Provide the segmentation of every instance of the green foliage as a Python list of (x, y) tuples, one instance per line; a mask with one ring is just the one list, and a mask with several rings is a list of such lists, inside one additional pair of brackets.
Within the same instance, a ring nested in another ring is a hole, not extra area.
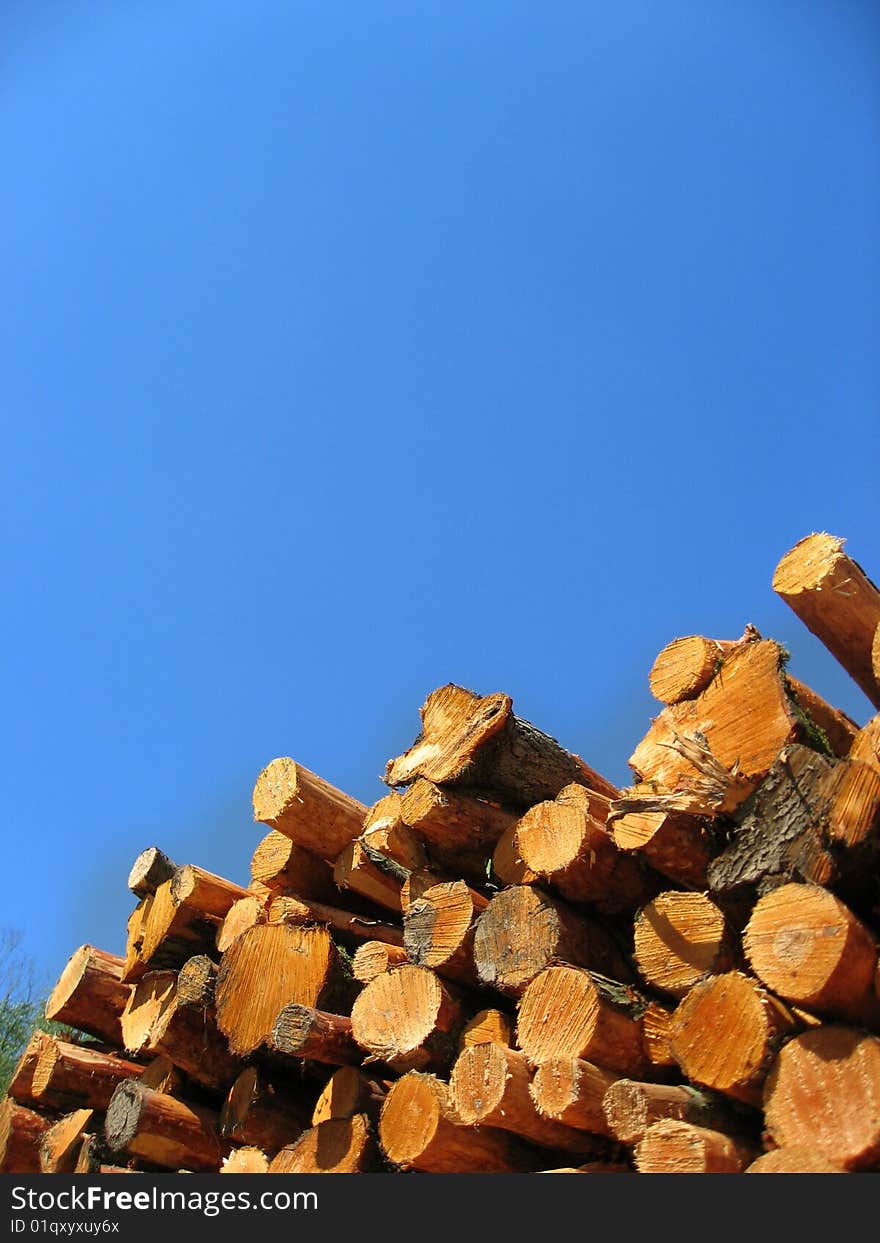
[(32, 961), (23, 948), (21, 933), (6, 928), (0, 932), (0, 1096), (5, 1093), (18, 1060), (29, 1038), (36, 1028), (55, 1034), (64, 1034), (67, 1030), (61, 1025), (47, 1021), (44, 1014), (45, 992), (37, 982)]

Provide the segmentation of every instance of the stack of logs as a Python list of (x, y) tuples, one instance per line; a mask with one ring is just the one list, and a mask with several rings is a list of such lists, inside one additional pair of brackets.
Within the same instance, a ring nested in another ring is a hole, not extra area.
[[(840, 1172), (880, 1169), (880, 891), (880, 715), (861, 728), (786, 671), (787, 653), (750, 626), (738, 641), (678, 638), (656, 657), (649, 684), (664, 706), (629, 760), (637, 783), (623, 791), (512, 711), (512, 699), (445, 686), (428, 695), (417, 742), (387, 766), (388, 793), (369, 809), (287, 757), (275, 760), (259, 775), (253, 797), (255, 819), (269, 829), (253, 854), (246, 888), (148, 848), (128, 877), (136, 900), (122, 957), (85, 945), (72, 956), (48, 1002), (47, 1017), (74, 1029), (70, 1037), (34, 1034), (0, 1109), (0, 1169), (9, 1171), (432, 1172)], [(773, 586), (880, 709), (880, 593), (830, 535), (812, 535), (785, 554)]]

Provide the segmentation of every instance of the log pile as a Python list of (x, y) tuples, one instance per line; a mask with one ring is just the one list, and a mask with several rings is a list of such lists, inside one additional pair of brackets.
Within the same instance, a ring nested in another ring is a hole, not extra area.
[[(173, 861), (155, 846), (138, 856), (128, 880), (135, 901), (119, 956), (87, 945), (74, 952), (48, 1002), (47, 1017), (74, 1029), (66, 1038), (36, 1033), (23, 1053), (0, 1111), (0, 1170), (60, 1172), (212, 1171), (216, 1172), (850, 1172), (880, 1169), (880, 716), (860, 727), (787, 672), (787, 652), (750, 625), (736, 641), (688, 635), (662, 648), (649, 676), (662, 707), (630, 757), (633, 786), (619, 790), (584, 760), (514, 713), (511, 697), (442, 686), (421, 707), (421, 734), (385, 768), (388, 791), (369, 808), (289, 758), (274, 759), (259, 775), (253, 793), (254, 816), (266, 834), (255, 845), (246, 886)], [(774, 588), (880, 708), (880, 593), (834, 537), (813, 534), (781, 558)]]

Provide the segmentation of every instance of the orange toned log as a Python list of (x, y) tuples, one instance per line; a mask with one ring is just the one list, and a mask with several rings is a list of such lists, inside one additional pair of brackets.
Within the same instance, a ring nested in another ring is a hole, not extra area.
[(374, 1123), (378, 1121), (379, 1113), (386, 1095), (384, 1087), (353, 1066), (343, 1066), (334, 1071), (322, 1090), (314, 1107), (311, 1120), (313, 1126), (334, 1118), (349, 1118), (359, 1113), (367, 1115)]
[(644, 787), (637, 787), (612, 804), (608, 827), (618, 849), (637, 853), (652, 869), (676, 883), (692, 889), (705, 888), (708, 865), (719, 849), (707, 819), (680, 811), (667, 810), (662, 806), (663, 800)]
[(84, 1135), (82, 1139), (73, 1172), (79, 1174), (134, 1174), (140, 1172), (125, 1166), (116, 1165), (109, 1163), (109, 1157), (102, 1134), (93, 1133)]
[(176, 980), (176, 992), (178, 1005), (182, 1007), (190, 1006), (209, 1008), (214, 1007), (216, 982), (218, 969), (215, 963), (207, 956), (199, 955), (187, 960), (181, 968)]
[(380, 941), (367, 941), (358, 947), (353, 957), (352, 968), (354, 978), (364, 983), (368, 982), (392, 967), (409, 961), (405, 949), (387, 944)]
[(376, 852), (359, 841), (354, 841), (345, 846), (335, 862), (333, 873), (335, 884), (341, 890), (351, 890), (377, 905), (398, 914), (401, 909), (401, 887), (408, 874), (392, 861), (386, 860)]
[(649, 1000), (641, 1017), (642, 1038), (647, 1060), (652, 1069), (652, 1073), (662, 1078), (672, 1071), (677, 1071), (677, 1064), (671, 1050), (671, 1032), (673, 1011), (665, 1008), (656, 1001)]
[(105, 1125), (105, 1139), (112, 1152), (126, 1152), (168, 1170), (186, 1169), (198, 1172), (216, 1172), (231, 1148), (219, 1134), (217, 1117), (212, 1111), (142, 1087), (135, 1081), (128, 1081), (117, 1088), (106, 1114)]
[(432, 1075), (410, 1071), (392, 1086), (382, 1110), (379, 1125), (380, 1142), (390, 1162), (402, 1170), (416, 1170), (427, 1173), (489, 1173), (524, 1172), (535, 1168), (536, 1156), (510, 1133), (490, 1127), (471, 1127), (463, 1125), (451, 1106), (447, 1086)]
[(321, 923), (334, 930), (344, 941), (356, 943), (365, 940), (376, 940), (397, 947), (403, 947), (403, 933), (401, 928), (372, 917), (343, 910), (336, 907), (288, 895), (274, 899), (268, 908), (269, 923), (289, 923), (295, 925), (305, 925), (313, 923)]
[(121, 958), (86, 944), (75, 952), (66, 966), (46, 1005), (46, 1019), (73, 1027), (114, 1045), (121, 1044), (121, 1016), (127, 1002), (130, 989), (120, 981), (124, 964)]
[(646, 1071), (648, 1064), (643, 1043), (641, 1020), (644, 1004), (633, 992), (624, 986), (576, 967), (556, 965), (540, 973), (527, 987), (519, 1003), (516, 1041), (532, 1064), (537, 1066), (553, 1057), (578, 1058), (624, 1074), (638, 1075)]
[(538, 878), (538, 883), (546, 885), (569, 901), (589, 903), (606, 912), (632, 910), (657, 892), (659, 885), (635, 858), (622, 852), (602, 823), (581, 807), (563, 800), (566, 793), (563, 789), (557, 801), (540, 803), (531, 808), (520, 820), (516, 830), (517, 851), (524, 863)]
[(149, 893), (138, 902), (127, 921), (125, 954), (121, 978), (125, 984), (135, 983), (148, 969), (140, 957), (147, 917), (153, 901), (153, 894)]
[(131, 1053), (140, 1052), (149, 1048), (152, 1029), (162, 1014), (174, 1005), (177, 975), (172, 971), (160, 972), (148, 972), (130, 991), (129, 998), (121, 1018), (121, 1045)]
[(303, 927), (285, 923), (258, 925), (239, 937), (223, 956), (216, 987), (216, 1011), (218, 1028), (227, 1038), (232, 1052), (242, 1055), (252, 1053), (269, 1038), (276, 1018), (284, 1006), (293, 1003), (316, 1007), (330, 995), (338, 980), (338, 954), (327, 930), (320, 927)]
[(529, 1090), (532, 1076), (532, 1071), (524, 1054), (497, 1044), (481, 1044), (464, 1049), (456, 1061), (451, 1074), (449, 1089), (453, 1109), (466, 1125), (486, 1125), (509, 1131), (540, 1146), (587, 1156), (597, 1155), (596, 1142), (582, 1131), (550, 1119), (539, 1113)]
[(266, 922), (268, 918), (267, 900), (260, 894), (252, 893), (234, 903), (216, 933), (216, 948), (219, 953), (225, 953), (235, 940), (246, 931), (260, 923)]
[[(719, 669), (726, 654), (737, 645), (735, 641), (719, 641), (696, 635), (691, 635), (674, 640), (661, 650), (655, 660), (649, 675), (649, 683), (652, 694), (660, 701), (669, 705), (693, 698), (706, 689)], [(758, 637), (756, 630), (750, 636), (748, 627), (741, 643)]]
[(880, 623), (880, 593), (858, 564), (843, 552), (844, 539), (824, 533), (817, 533), (802, 539), (780, 560), (773, 577), (773, 588), (835, 657), (875, 706), (880, 707), (880, 686), (873, 668), (872, 651), (875, 634)]
[(349, 1017), (333, 1014), (296, 1004), (285, 1007), (278, 1015), (272, 1030), (271, 1047), (275, 1052), (337, 1066), (360, 1063), (363, 1059), (363, 1053), (352, 1036), (352, 1021)]
[(185, 1096), (187, 1084), (186, 1076), (171, 1060), (163, 1055), (156, 1056), (143, 1068), (139, 1078), (141, 1085), (156, 1091)]
[(684, 1074), (692, 1081), (751, 1105), (760, 1104), (762, 1084), (781, 1042), (797, 1030), (797, 1021), (787, 1008), (752, 979), (738, 972), (731, 972), (707, 979), (694, 987), (680, 1004), (673, 1017), (672, 1050)]
[(94, 1110), (86, 1108), (69, 1113), (50, 1126), (42, 1135), (39, 1148), (40, 1169), (42, 1173), (70, 1173), (74, 1172), (86, 1132), (94, 1123)]
[(556, 796), (563, 787), (576, 781), (613, 798), (615, 787), (552, 738), (512, 714), (512, 698), (500, 692), (484, 698), (451, 683), (432, 692), (420, 710), (423, 731), (408, 752), (388, 763), (384, 780), (391, 786), (410, 785), (418, 777), (464, 790), (491, 791), (513, 808), (524, 808)]
[(426, 844), (432, 856), (446, 866), (452, 866), (461, 859), (465, 874), (479, 873), (482, 864), (484, 876), (484, 861), (493, 851), (503, 834), (516, 823), (516, 815), (494, 803), (474, 797), (420, 778), (403, 794), (401, 812), (404, 822), (412, 828)]
[(635, 1148), (635, 1160), (638, 1171), (644, 1174), (708, 1174), (741, 1173), (754, 1159), (758, 1151), (756, 1146), (740, 1139), (682, 1121), (667, 1119), (650, 1126)]
[(763, 983), (779, 996), (817, 1013), (872, 1025), (880, 1023), (880, 1004), (873, 989), (879, 954), (872, 934), (839, 899), (824, 889), (811, 885), (787, 884), (767, 894), (755, 907), (745, 933), (744, 946), (751, 966)]
[(0, 1173), (40, 1173), (39, 1144), (49, 1124), (42, 1116), (7, 1097), (0, 1102)]
[(18, 1103), (27, 1105), (33, 1101), (33, 1080), (42, 1052), (52, 1042), (53, 1037), (42, 1031), (38, 1030), (32, 1034), (13, 1071), (7, 1089), (7, 1095)]
[(538, 1112), (541, 1116), (593, 1134), (608, 1136), (611, 1132), (602, 1106), (606, 1092), (617, 1079), (616, 1075), (581, 1059), (562, 1057), (555, 1057), (539, 1065), (530, 1086), (531, 1097)]
[(374, 1059), (380, 1060), (401, 1073), (411, 1069), (446, 1069), (454, 1057), (463, 1021), (461, 1004), (434, 973), (424, 968), (408, 964), (382, 974), (366, 985), (352, 1007), (352, 1033), (359, 1046)]
[(303, 1095), (280, 1082), (275, 1083), (261, 1069), (251, 1066), (241, 1072), (230, 1089), (224, 1103), (220, 1118), (220, 1133), (235, 1143), (256, 1147), (271, 1157), (283, 1147), (294, 1142), (309, 1124), (309, 1112)]
[(288, 836), (273, 829), (263, 838), (254, 851), (251, 862), (251, 881), (264, 885), (274, 892), (291, 891), (321, 900), (331, 899), (334, 894), (332, 870), (324, 859), (294, 842)]
[(502, 1011), (494, 1008), (479, 1010), (465, 1025), (462, 1031), (460, 1042), (460, 1049), (483, 1043), (497, 1043), (510, 1047), (513, 1042), (513, 1027), (510, 1017)]
[(821, 742), (826, 743), (828, 751), (838, 757), (844, 757), (849, 754), (859, 730), (857, 724), (843, 712), (832, 707), (811, 688), (795, 678), (786, 670), (784, 674), (785, 683), (790, 696), (820, 734)]
[(650, 986), (680, 999), (695, 983), (709, 975), (726, 971), (734, 965), (737, 955), (736, 935), (722, 912), (705, 894), (671, 891), (659, 895), (638, 913), (634, 927), (634, 956), (641, 978)]
[(248, 891), (241, 886), (193, 865), (186, 865), (177, 869), (172, 878), (171, 887), (172, 898), (177, 904), (186, 906), (205, 917), (219, 921), (224, 919), (235, 902), (248, 896)]
[(872, 766), (853, 760), (843, 760), (824, 776), (820, 789), (820, 797), (823, 801), (824, 829), (832, 848), (848, 850), (870, 843), (875, 845), (880, 829), (880, 774)]
[(467, 985), (478, 984), (473, 952), (475, 924), (478, 916), (488, 905), (487, 900), (473, 891), (462, 881), (451, 881), (429, 887), (419, 899), (408, 906), (404, 913), (404, 947), (411, 961), (419, 965), (431, 968), (440, 974)]
[(838, 1174), (846, 1172), (828, 1162), (807, 1148), (791, 1146), (772, 1150), (757, 1158), (744, 1172), (748, 1174)]
[(297, 1142), (282, 1149), (271, 1162), (269, 1168), (269, 1174), (339, 1174), (368, 1172), (376, 1164), (376, 1152), (367, 1117), (361, 1113), (350, 1118), (328, 1120), (304, 1132)]
[(628, 1079), (618, 1079), (608, 1087), (603, 1100), (603, 1109), (611, 1135), (623, 1144), (632, 1145), (641, 1140), (650, 1126), (665, 1119), (688, 1122), (693, 1125), (728, 1134), (736, 1134), (755, 1127), (747, 1111), (739, 1111), (722, 1097), (686, 1084), (682, 1086), (640, 1082)]
[(141, 943), (138, 955), (139, 961), (152, 970), (177, 969), (192, 955), (213, 950), (218, 920), (175, 900), (172, 880), (160, 885), (152, 896), (143, 922)]
[(221, 1174), (263, 1174), (268, 1173), (269, 1165), (269, 1157), (258, 1148), (251, 1146), (244, 1146), (233, 1151), (229, 1156), (225, 1158), (219, 1172)]
[(117, 1086), (127, 1079), (140, 1077), (144, 1067), (120, 1056), (112, 1055), (93, 1049), (86, 1045), (77, 1045), (55, 1038), (51, 1038), (43, 1047), (33, 1077), (33, 1096), (41, 1108), (64, 1113), (78, 1109), (105, 1111)]
[(298, 844), (332, 863), (348, 843), (360, 836), (367, 809), (359, 802), (289, 758), (283, 757), (271, 762), (259, 775), (253, 793), (254, 819), (284, 834)]
[(494, 880), (504, 886), (515, 885), (530, 885), (539, 878), (526, 866), (519, 853), (516, 835), (517, 821), (498, 840), (492, 856), (491, 870)]
[(474, 941), (474, 958), (479, 979), (502, 992), (516, 995), (544, 968), (557, 961), (583, 965), (612, 978), (630, 979), (632, 971), (623, 954), (605, 928), (594, 919), (574, 911), (564, 903), (532, 886), (508, 888), (493, 898), (478, 921)]
[(878, 713), (859, 731), (854, 740), (848, 757), (868, 765), (880, 773), (880, 713)]
[(409, 870), (426, 869), (429, 865), (429, 860), (422, 841), (417, 833), (404, 822), (402, 815), (403, 798), (401, 794), (393, 791), (379, 800), (367, 812), (360, 841)]
[(172, 878), (177, 866), (156, 846), (148, 848), (139, 854), (135, 860), (128, 877), (128, 888), (141, 899), (153, 893), (159, 886)]
[(802, 1146), (845, 1170), (880, 1169), (880, 1040), (851, 1028), (827, 1025), (802, 1033), (783, 1047), (767, 1079), (764, 1096), (765, 1119), (768, 1132), (779, 1147)]

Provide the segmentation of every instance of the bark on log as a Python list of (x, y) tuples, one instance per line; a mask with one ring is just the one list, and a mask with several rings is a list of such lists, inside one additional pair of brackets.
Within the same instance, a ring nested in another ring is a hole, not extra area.
[(459, 1052), (464, 1048), (483, 1043), (497, 1043), (509, 1047), (513, 1045), (513, 1025), (509, 1016), (502, 1011), (494, 1008), (488, 1008), (479, 1011), (466, 1023), (462, 1031)]
[(366, 1115), (358, 1114), (350, 1118), (328, 1120), (304, 1132), (298, 1141), (282, 1149), (271, 1162), (269, 1168), (269, 1174), (340, 1174), (369, 1172), (376, 1163), (376, 1150)]
[(207, 919), (222, 921), (236, 901), (249, 896), (245, 888), (193, 865), (184, 865), (176, 870), (171, 881), (171, 897), (176, 904), (185, 906)]
[(348, 843), (360, 835), (367, 809), (364, 805), (289, 758), (283, 757), (271, 762), (258, 776), (253, 795), (254, 819), (286, 835), (298, 844), (332, 863)]
[(830, 705), (811, 688), (794, 677), (786, 670), (784, 676), (788, 691), (802, 711), (822, 735), (821, 740), (827, 744), (827, 748), (835, 757), (847, 757), (859, 732), (859, 726), (846, 714)]
[(285, 1007), (278, 1015), (272, 1030), (271, 1047), (274, 1052), (336, 1066), (360, 1064), (363, 1060), (363, 1052), (352, 1037), (352, 1020), (347, 1016), (331, 1014), (298, 1004), (292, 1004)]
[(40, 1172), (45, 1173), (72, 1173), (75, 1169), (86, 1131), (94, 1122), (94, 1110), (85, 1107), (67, 1114), (54, 1123), (44, 1132), (40, 1141), (39, 1150)]
[(349, 1118), (357, 1114), (366, 1114), (375, 1125), (378, 1121), (379, 1114), (386, 1095), (385, 1087), (353, 1066), (343, 1066), (334, 1071), (323, 1088), (313, 1109), (311, 1120), (313, 1126), (334, 1118)]
[(222, 1135), (237, 1144), (257, 1147), (271, 1158), (282, 1148), (294, 1142), (309, 1125), (309, 1112), (302, 1095), (281, 1082), (275, 1083), (263, 1070), (250, 1066), (241, 1071), (229, 1091), (220, 1114), (220, 1130)]
[(0, 1173), (40, 1173), (39, 1146), (43, 1135), (49, 1124), (46, 1118), (7, 1097), (0, 1102)]
[(72, 955), (48, 1000), (46, 1007), (46, 1019), (73, 1027), (114, 1045), (121, 1044), (122, 1037), (120, 1021), (130, 990), (121, 980), (124, 963), (121, 958), (85, 944)]
[(55, 1038), (49, 1038), (43, 1048), (33, 1075), (33, 1097), (42, 1109), (62, 1113), (83, 1109), (105, 1111), (117, 1086), (127, 1079), (140, 1077), (144, 1067), (125, 1058)]
[(784, 555), (774, 573), (773, 588), (835, 657), (876, 707), (880, 707), (880, 683), (875, 675), (872, 660), (873, 641), (880, 619), (880, 593), (858, 564), (843, 552), (844, 539), (819, 532), (804, 538)]
[(215, 992), (218, 969), (215, 963), (207, 956), (197, 955), (187, 960), (181, 968), (176, 981), (176, 993), (178, 1005), (182, 1007), (192, 1006), (204, 1009), (212, 1009), (215, 1002)]
[(605, 1095), (617, 1078), (615, 1074), (581, 1059), (562, 1057), (554, 1057), (538, 1066), (530, 1087), (533, 1103), (541, 1116), (593, 1134), (607, 1136), (611, 1134), (603, 1106)]
[(186, 1169), (198, 1172), (216, 1172), (231, 1146), (219, 1135), (217, 1115), (204, 1108), (143, 1087), (135, 1081), (127, 1081), (118, 1087), (107, 1111), (105, 1122), (105, 1138), (111, 1150), (118, 1153), (126, 1152), (168, 1170)]
[(128, 877), (128, 888), (141, 899), (154, 892), (158, 886), (172, 878), (177, 865), (157, 847), (153, 846), (140, 853), (135, 860)]
[(621, 1143), (632, 1145), (640, 1141), (652, 1125), (665, 1119), (683, 1121), (699, 1127), (728, 1134), (735, 1134), (757, 1130), (755, 1115), (731, 1105), (725, 1098), (689, 1085), (674, 1085), (640, 1082), (628, 1079), (618, 1079), (608, 1087), (603, 1100), (603, 1109), (610, 1132)]
[(354, 979), (366, 983), (393, 967), (408, 961), (408, 955), (403, 948), (372, 940), (363, 942), (357, 949), (353, 957), (352, 968)]
[(293, 896), (287, 895), (273, 899), (268, 912), (269, 924), (284, 923), (300, 926), (319, 923), (333, 929), (345, 943), (356, 944), (366, 940), (377, 940), (396, 947), (403, 947), (403, 933), (401, 928), (364, 914), (354, 913), (336, 907)]
[(753, 1143), (682, 1121), (667, 1119), (650, 1126), (635, 1148), (635, 1160), (638, 1171), (644, 1174), (723, 1174), (741, 1173), (756, 1157), (759, 1148)]
[(345, 846), (335, 862), (333, 876), (337, 888), (343, 891), (350, 890), (360, 895), (376, 905), (399, 915), (401, 910), (401, 888), (407, 874), (398, 865), (386, 860), (356, 839)]
[(260, 841), (251, 859), (251, 881), (266, 886), (275, 893), (292, 891), (322, 901), (332, 900), (335, 894), (331, 867), (324, 859), (293, 841), (288, 836), (273, 829)]
[(477, 986), (478, 979), (474, 962), (474, 940), (476, 919), (488, 907), (488, 901), (469, 888), (464, 881), (451, 881), (432, 886), (416, 901), (409, 905), (404, 912), (404, 947), (410, 960), (418, 965), (431, 968), (443, 976), (468, 986)]
[(663, 802), (645, 791), (640, 794), (638, 789), (612, 804), (608, 827), (615, 843), (620, 850), (638, 853), (652, 869), (685, 888), (705, 889), (708, 865), (719, 849), (708, 819), (683, 812), (666, 810), (630, 810), (642, 803)]
[(366, 985), (352, 1008), (352, 1031), (357, 1044), (375, 1060), (380, 1060), (401, 1073), (411, 1069), (446, 1069), (455, 1055), (463, 1020), (461, 1004), (445, 984), (429, 969), (407, 964), (380, 975)]
[(695, 984), (709, 975), (727, 971), (735, 965), (738, 955), (737, 939), (724, 914), (705, 894), (671, 891), (659, 895), (638, 913), (634, 927), (634, 956), (640, 975), (647, 985), (680, 999)]

